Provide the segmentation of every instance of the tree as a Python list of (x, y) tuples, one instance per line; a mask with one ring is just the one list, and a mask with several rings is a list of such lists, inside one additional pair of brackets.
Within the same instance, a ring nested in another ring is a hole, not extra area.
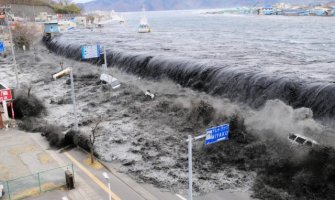
[(73, 2), (72, 1), (72, 0), (59, 0), (59, 4), (64, 5), (68, 5)]
[(92, 23), (93, 25), (93, 23), (95, 19), (96, 18), (92, 15), (88, 15), (86, 19), (87, 23)]
[(81, 8), (80, 8), (75, 4), (68, 0), (64, 0), (66, 1), (60, 1), (60, 3), (52, 5), (53, 10), (57, 13), (62, 14), (80, 14), (81, 12)]
[(97, 133), (99, 124), (102, 122), (102, 118), (101, 116), (97, 122), (94, 127), (92, 127), (91, 133), (89, 137), (89, 144), (90, 152), (91, 164), (94, 164), (94, 153), (96, 138), (103, 136), (105, 134), (99, 134)]

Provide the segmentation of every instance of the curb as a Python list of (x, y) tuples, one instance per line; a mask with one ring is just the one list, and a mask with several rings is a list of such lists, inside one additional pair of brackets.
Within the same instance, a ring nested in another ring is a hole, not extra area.
[[(98, 161), (106, 170), (112, 174), (118, 179), (132, 190), (141, 197), (146, 200), (159, 200), (158, 198), (154, 196), (145, 189), (135, 181), (128, 177), (123, 176), (122, 173), (117, 172), (114, 168), (107, 166), (106, 163), (98, 158), (95, 157), (96, 161)], [(78, 146), (77, 149), (78, 149), (85, 153), (89, 153), (84, 149)]]

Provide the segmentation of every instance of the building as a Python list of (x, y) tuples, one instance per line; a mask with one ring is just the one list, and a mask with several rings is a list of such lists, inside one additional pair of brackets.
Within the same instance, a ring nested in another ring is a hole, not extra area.
[(38, 22), (45, 22), (56, 21), (58, 19), (57, 16), (58, 15), (49, 14), (46, 12), (41, 12), (36, 18), (35, 16), (35, 21)]
[(282, 10), (282, 15), (289, 16), (308, 16), (310, 14), (309, 10), (299, 9), (284, 9), (286, 10)]
[(23, 3), (12, 3), (16, 1), (9, 1), (7, 0), (7, 2), (12, 2), (10, 3), (6, 3), (6, 0), (2, 0), (0, 4), (3, 3), (3, 4), (11, 6), (11, 12), (12, 12), (14, 16), (19, 17), (25, 19), (29, 21), (34, 21), (34, 18), (39, 14), (37, 13), (46, 12), (51, 14), (55, 14), (54, 13), (53, 9), (49, 6), (42, 3), (33, 5), (26, 5)]
[(273, 6), (272, 5), (269, 5), (262, 7), (260, 11), (260, 14), (265, 15), (273, 15), (275, 12), (275, 10)]
[(45, 23), (44, 26), (44, 33), (50, 34), (59, 33), (60, 31), (59, 32), (59, 27), (58, 22), (47, 22), (49, 23)]
[(76, 23), (77, 27), (86, 28), (87, 26), (87, 18), (84, 16), (78, 16), (76, 17), (75, 17), (73, 21)]
[(321, 7), (316, 7), (310, 10), (310, 15), (313, 16), (327, 16), (329, 12), (330, 15), (331, 10), (327, 8)]

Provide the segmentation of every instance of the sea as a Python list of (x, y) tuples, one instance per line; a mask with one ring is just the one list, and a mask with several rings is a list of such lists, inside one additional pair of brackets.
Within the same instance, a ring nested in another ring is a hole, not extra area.
[[(299, 16), (272, 16), (252, 15), (206, 14), (207, 10), (189, 10), (187, 11), (167, 11), (145, 12), (152, 29), (151, 33), (141, 34), (137, 32), (139, 23), (142, 16), (142, 12), (124, 13), (118, 13), (126, 19), (126, 23), (120, 24), (116, 22), (99, 29), (81, 29), (65, 33), (51, 40), (51, 48), (62, 55), (65, 49), (76, 49), (78, 59), (80, 45), (100, 43), (108, 49), (108, 60), (110, 65), (116, 65), (128, 72), (153, 78), (164, 76), (183, 86), (206, 92), (212, 95), (218, 95), (245, 102), (255, 107), (262, 106), (267, 99), (279, 99), (294, 107), (307, 107), (312, 109), (317, 117), (335, 117), (335, 17)], [(64, 53), (70, 58), (72, 53)]]

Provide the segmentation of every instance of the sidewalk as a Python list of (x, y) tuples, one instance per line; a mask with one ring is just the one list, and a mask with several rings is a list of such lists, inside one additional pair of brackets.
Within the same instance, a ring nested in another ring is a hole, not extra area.
[[(99, 184), (95, 183), (96, 181), (101, 182), (105, 185), (107, 185), (102, 175), (103, 172), (107, 172), (110, 178), (112, 192), (119, 198), (123, 200), (182, 200), (174, 194), (170, 192), (164, 192), (159, 189), (152, 187), (148, 187), (142, 184), (139, 184), (131, 178), (126, 174), (120, 173), (115, 170), (114, 166), (110, 163), (102, 162), (101, 168), (97, 168), (91, 167), (85, 162), (89, 158), (87, 153), (82, 150), (78, 148), (72, 150), (61, 154), (53, 150), (47, 150), (50, 154), (54, 156), (59, 163), (64, 162), (64, 159), (69, 161), (69, 158), (65, 156), (68, 155), (74, 159), (78, 162), (89, 171), (90, 174), (94, 175), (95, 178), (93, 180), (75, 164), (76, 185), (79, 186), (75, 190), (84, 188), (88, 186), (97, 194), (101, 197), (105, 199), (108, 195), (102, 188), (98, 186)], [(41, 136), (35, 134), (31, 134), (32, 138), (45, 148), (49, 147), (47, 143)], [(78, 177), (84, 180), (85, 184), (82, 185), (78, 180)], [(75, 199), (71, 193), (68, 196)], [(91, 199), (98, 199), (98, 197), (91, 197)], [(89, 191), (88, 187), (85, 191)], [(99, 180), (95, 180), (96, 177)]]
[[(44, 138), (37, 133), (28, 133), (13, 129), (6, 130), (0, 130), (0, 182), (15, 179), (20, 177), (24, 178), (14, 181), (10, 181), (11, 199), (28, 196), (33, 196), (28, 199), (60, 199), (64, 196), (66, 196), (71, 200), (90, 200), (95, 199), (97, 200), (104, 199), (105, 196), (101, 196), (97, 193), (79, 176), (75, 176), (76, 185), (76, 189), (69, 191), (62, 189), (39, 194), (38, 185), (38, 179), (33, 174), (71, 164), (69, 160), (60, 158), (62, 157), (56, 150), (50, 149), (49, 145)], [(60, 168), (59, 173), (45, 173), (41, 181), (42, 186), (43, 188), (43, 183), (47, 186), (51, 184), (54, 176), (60, 184), (65, 184), (65, 178), (64, 169)], [(5, 187), (6, 195), (8, 198), (7, 187)], [(43, 182), (43, 180), (48, 182)]]

